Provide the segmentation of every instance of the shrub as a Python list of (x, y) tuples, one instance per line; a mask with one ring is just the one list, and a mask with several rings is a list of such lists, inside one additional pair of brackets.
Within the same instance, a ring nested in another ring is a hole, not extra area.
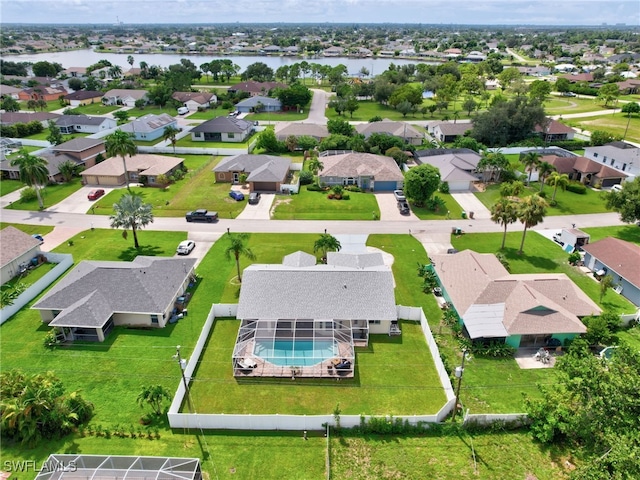
[(20, 197), (21, 201), (26, 202), (35, 200), (37, 197), (36, 191), (34, 187), (26, 187), (20, 191)]
[(568, 184), (566, 188), (566, 190), (577, 194), (585, 194), (587, 189), (586, 186), (580, 183), (576, 182), (571, 182), (573, 183)]
[(363, 189), (354, 185), (350, 185), (345, 187), (345, 190), (352, 192), (363, 192)]
[(570, 254), (568, 258), (568, 262), (572, 265), (576, 265), (581, 259), (581, 256), (579, 252), (575, 252), (571, 254)]
[(347, 193), (343, 193), (341, 197), (343, 201), (344, 200), (348, 200), (350, 199), (350, 195)]
[(313, 183), (314, 176), (313, 173), (307, 170), (302, 170), (304, 171), (301, 171), (299, 176), (300, 184), (303, 185), (308, 185)]
[(474, 344), (472, 348), (472, 353), (477, 356), (487, 357), (502, 358), (507, 358), (513, 356), (515, 349), (509, 345), (505, 343), (493, 341), (488, 344)]
[(444, 181), (442, 182), (441, 183), (439, 189), (440, 193), (447, 194), (450, 192), (449, 186), (448, 182)]
[(307, 185), (307, 191), (324, 191), (324, 187), (313, 184), (309, 184), (311, 185)]
[(337, 195), (341, 195), (344, 189), (345, 188), (341, 185), (335, 185), (332, 187), (332, 191), (337, 197)]
[(542, 192), (538, 192), (538, 195), (542, 198), (546, 198), (547, 194), (547, 192), (543, 191)]
[(369, 123), (380, 122), (383, 120), (381, 116), (374, 116), (368, 120)]

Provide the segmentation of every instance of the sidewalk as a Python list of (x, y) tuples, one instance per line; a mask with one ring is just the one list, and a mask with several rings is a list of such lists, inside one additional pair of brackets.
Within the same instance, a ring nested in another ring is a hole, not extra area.
[(4, 208), (16, 201), (20, 200), (20, 193), (22, 189), (27, 187), (24, 187), (1, 197), (0, 198), (0, 208)]

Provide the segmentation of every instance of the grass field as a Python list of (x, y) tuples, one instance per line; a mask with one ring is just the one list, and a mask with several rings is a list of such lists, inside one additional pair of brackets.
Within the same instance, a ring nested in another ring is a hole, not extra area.
[(176, 116), (177, 112), (175, 108), (167, 106), (162, 108), (157, 106), (147, 105), (142, 109), (136, 108), (132, 108), (126, 111), (130, 117), (134, 117), (138, 118), (150, 114), (159, 115), (165, 113), (171, 116)]
[[(594, 213), (605, 213), (610, 211), (606, 209), (604, 201), (600, 197), (600, 192), (587, 187), (586, 194), (578, 194), (568, 191), (557, 190), (556, 199), (557, 205), (547, 207), (547, 216), (562, 215), (572, 215)], [(500, 199), (499, 185), (489, 185), (485, 192), (476, 193), (477, 198), (489, 209)], [(532, 182), (530, 187), (526, 188), (520, 196), (522, 198), (539, 192), (539, 182)], [(551, 201), (553, 195), (554, 187), (545, 185), (543, 191), (545, 192), (547, 202)]]
[[(602, 105), (600, 101), (595, 98), (589, 98), (567, 97), (553, 95), (544, 103), (545, 111), (548, 115), (558, 115), (582, 113), (594, 111), (605, 110), (606, 108)], [(569, 123), (566, 120), (562, 123)]]
[(640, 115), (633, 115), (629, 118), (626, 113), (616, 112), (618, 113), (589, 117), (568, 119), (564, 122), (575, 128), (586, 130), (592, 132), (595, 130), (605, 131), (615, 136), (624, 137), (626, 130), (626, 135), (625, 140), (633, 142), (640, 142)]
[(123, 107), (116, 105), (105, 105), (101, 103), (96, 102), (96, 103), (75, 107), (68, 107), (78, 111), (81, 113), (87, 115), (104, 115), (118, 110)]
[[(48, 185), (41, 190), (41, 193), (45, 209), (58, 203), (82, 187), (81, 180), (80, 178), (74, 178), (71, 182), (60, 184), (56, 184)], [(39, 210), (38, 199), (27, 201), (19, 200), (4, 208), (18, 210)]]
[(3, 179), (0, 183), (0, 196), (3, 196), (13, 192), (20, 189), (25, 186), (21, 181), (17, 180)]
[(245, 118), (246, 120), (253, 121), (258, 120), (263, 122), (280, 122), (284, 121), (288, 122), (297, 121), (302, 121), (308, 118), (309, 111), (308, 107), (303, 109), (303, 112), (268, 112), (254, 113), (248, 114)]
[(8, 226), (12, 226), (30, 235), (37, 234), (44, 235), (53, 231), (54, 227), (52, 226), (38, 225), (16, 224), (8, 223), (4, 222), (0, 222), (0, 230)]
[[(141, 187), (132, 187), (132, 191), (141, 194), (145, 202), (153, 205), (153, 215), (159, 217), (182, 217), (187, 211), (202, 208), (218, 212), (220, 218), (235, 218), (242, 210), (247, 202), (237, 202), (229, 197), (230, 183), (215, 183), (215, 179), (212, 169), (221, 158), (208, 155), (185, 155), (185, 165), (190, 172), (184, 178), (164, 189)], [(92, 213), (110, 216), (113, 212), (113, 205), (128, 191), (124, 189), (118, 189), (110, 192), (93, 205)]]
[(274, 204), (275, 206), (273, 218), (281, 220), (371, 220), (379, 218), (380, 212), (375, 196), (369, 193), (349, 192), (350, 200), (331, 200), (327, 198), (327, 192), (308, 191), (305, 187), (301, 187), (299, 194), (288, 196), (277, 196)]
[(592, 243), (598, 240), (611, 236), (640, 245), (640, 228), (635, 225), (626, 225), (622, 226), (594, 227), (580, 229), (582, 230), (590, 235), (590, 242)]

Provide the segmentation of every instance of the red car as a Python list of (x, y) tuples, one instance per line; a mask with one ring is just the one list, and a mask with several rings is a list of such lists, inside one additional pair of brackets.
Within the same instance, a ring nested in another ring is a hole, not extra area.
[(88, 200), (96, 200), (98, 199), (106, 193), (103, 189), (97, 189), (89, 192), (87, 196)]

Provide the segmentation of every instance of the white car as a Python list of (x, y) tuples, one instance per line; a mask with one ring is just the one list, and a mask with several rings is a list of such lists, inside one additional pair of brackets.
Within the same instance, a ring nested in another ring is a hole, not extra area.
[(406, 198), (404, 194), (403, 190), (394, 190), (393, 193), (395, 197), (398, 202), (406, 201)]
[(188, 107), (182, 106), (177, 109), (177, 113), (180, 115), (184, 115), (188, 113), (189, 113), (189, 111)]
[(180, 255), (187, 255), (191, 253), (191, 252), (195, 247), (195, 242), (190, 240), (186, 240), (181, 242), (178, 246), (176, 250), (176, 253)]

